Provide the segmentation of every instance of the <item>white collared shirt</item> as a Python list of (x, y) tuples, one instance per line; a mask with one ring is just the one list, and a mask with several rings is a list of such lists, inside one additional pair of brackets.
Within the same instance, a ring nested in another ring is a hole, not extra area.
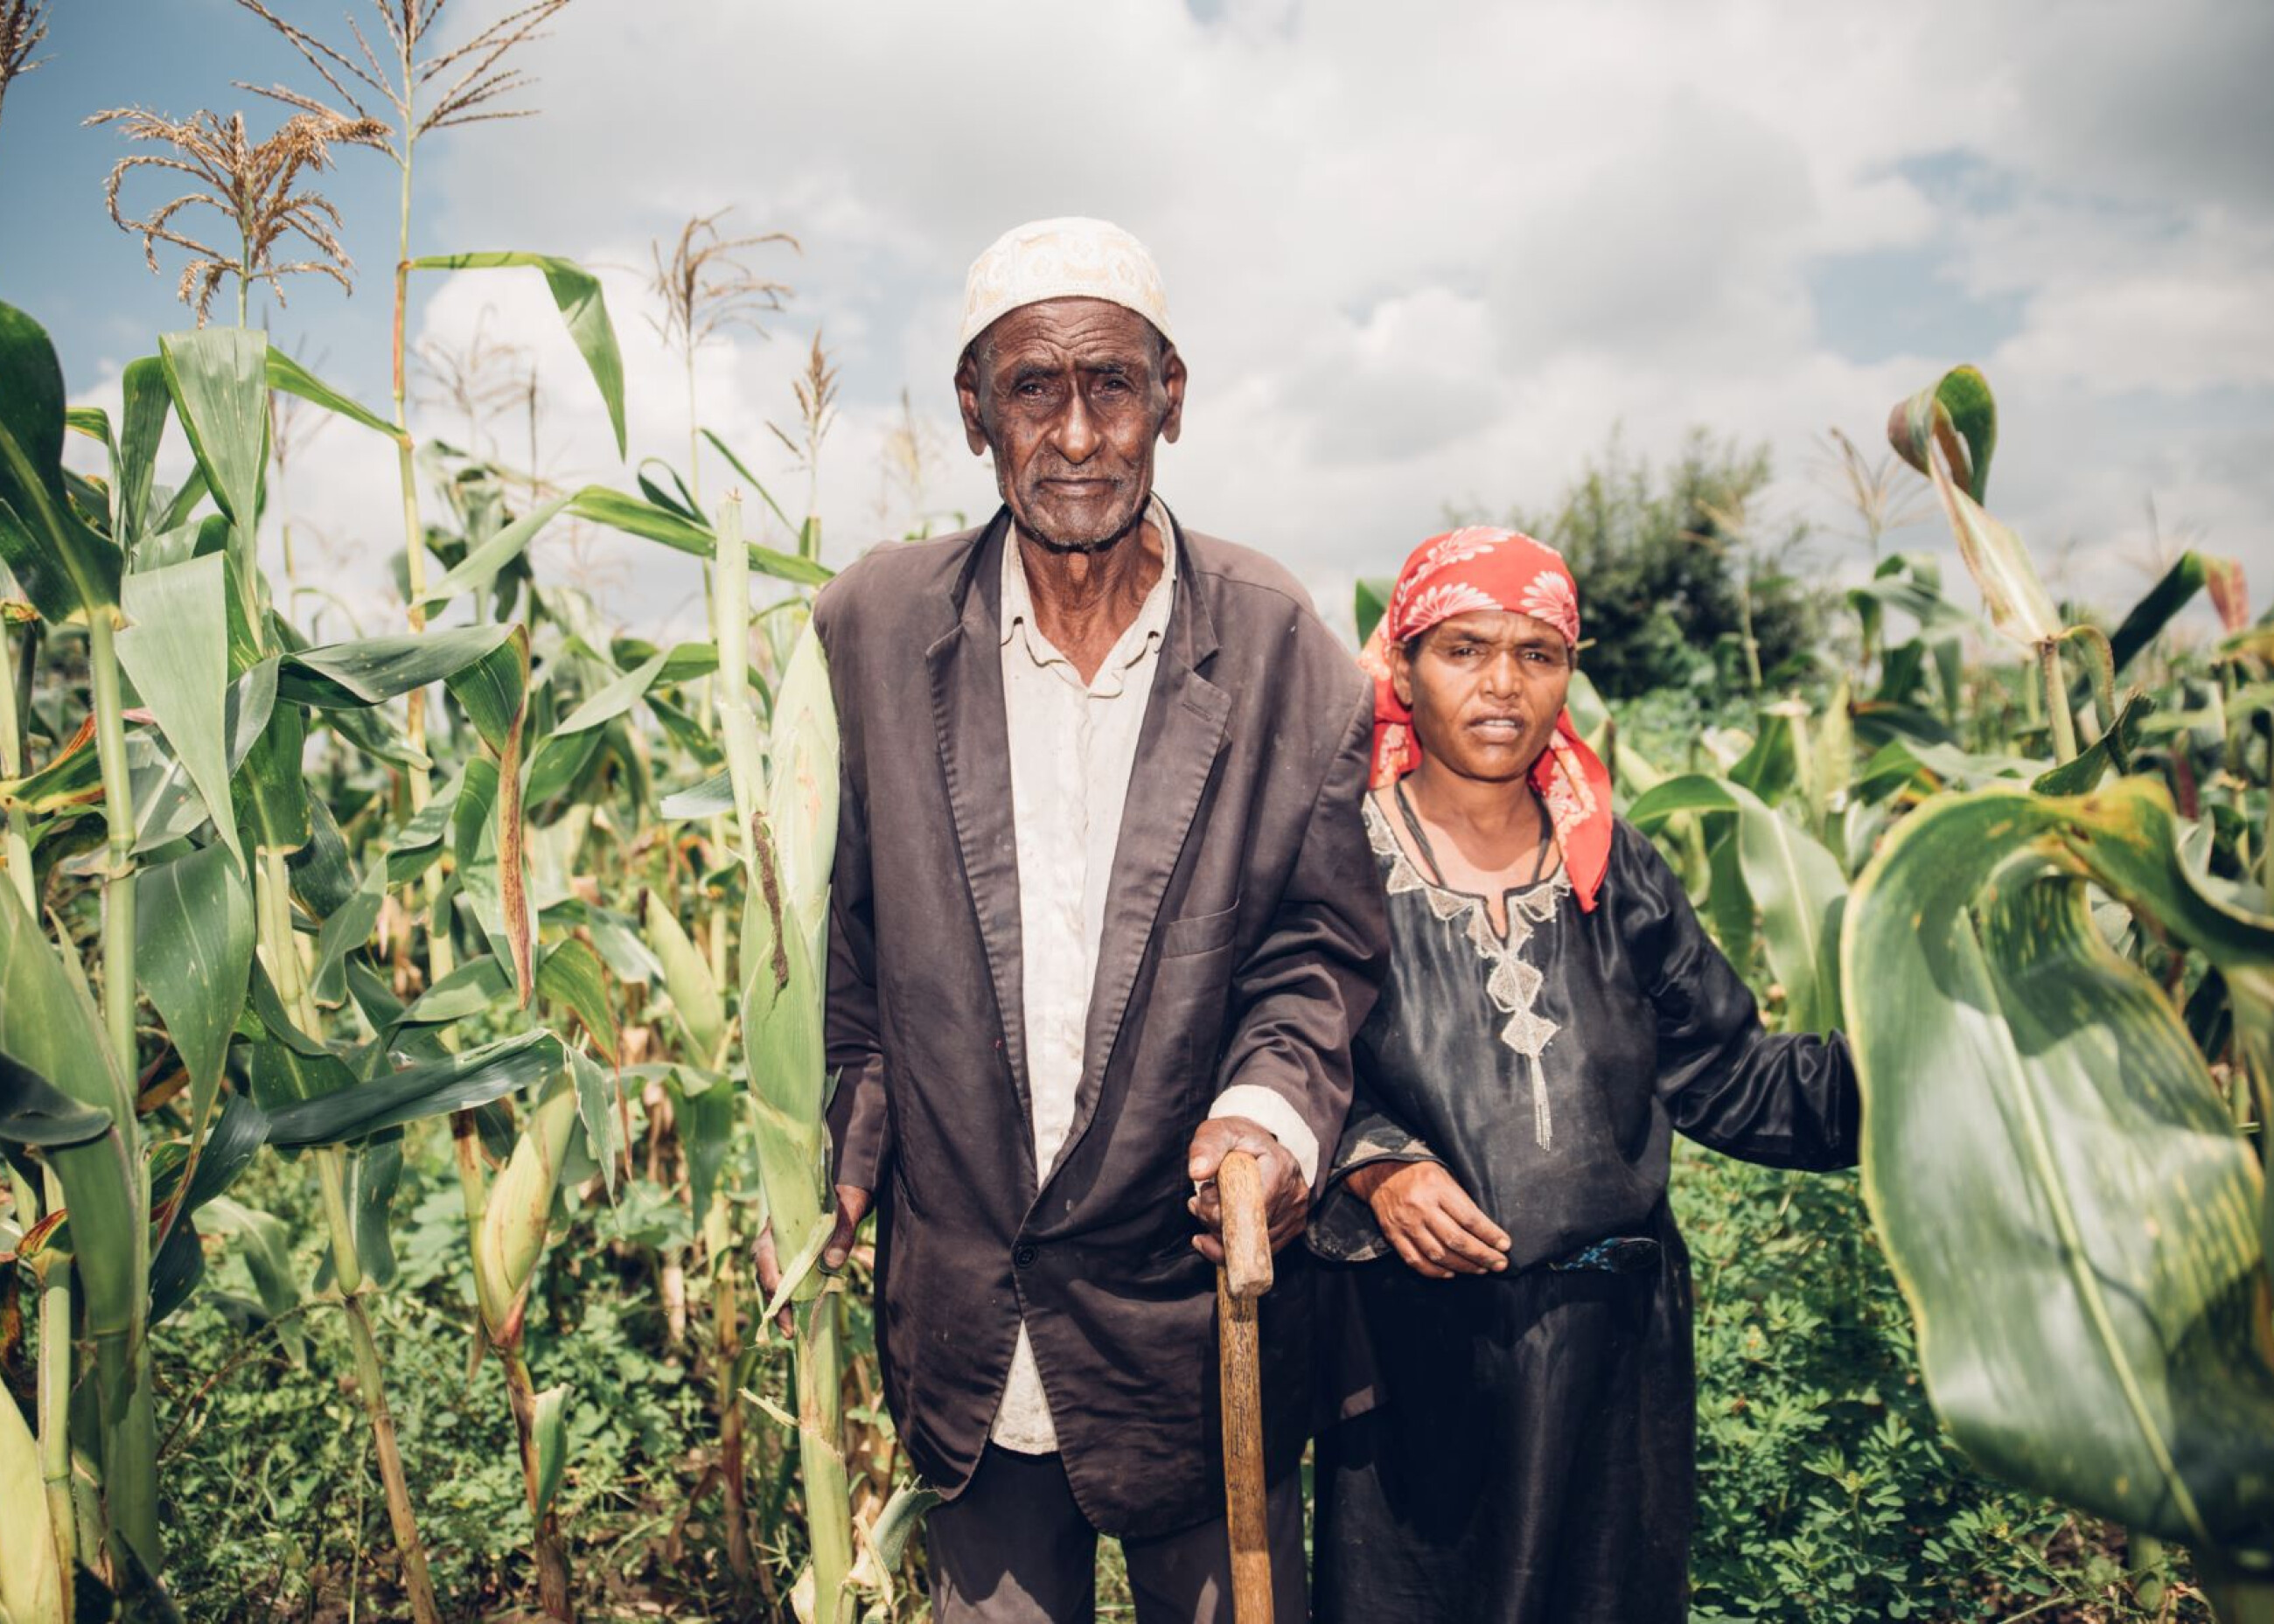
[[(1140, 733), (1176, 594), (1177, 551), (1171, 522), (1156, 495), (1146, 517), (1163, 543), (1163, 569), (1135, 616), (1088, 683), (1037, 626), (1016, 530), (1005, 538), (1001, 576), (1001, 653), (1020, 898), (1024, 1028), (1035, 1168), (1044, 1181), (1070, 1132), (1085, 1062), (1085, 1031), (1102, 939), (1107, 894)], [(1029, 1340), (1023, 1325), (991, 1436), (1000, 1447), (1029, 1455), (1055, 1452), (1057, 1437)], [(1247, 1084), (1224, 1090), (1210, 1115), (1249, 1116), (1278, 1136), (1311, 1178), (1316, 1169), (1317, 1141), (1291, 1106), (1268, 1088)]]

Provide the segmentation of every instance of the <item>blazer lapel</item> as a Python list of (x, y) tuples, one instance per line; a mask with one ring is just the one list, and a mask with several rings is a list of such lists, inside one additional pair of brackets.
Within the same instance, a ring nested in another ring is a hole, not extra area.
[(1002, 1040), (1020, 1109), (1021, 1131), (1015, 1136), (1032, 1163), (1031, 1102), (1025, 1041), (1020, 910), (1010, 775), (1007, 724), (1000, 654), (1000, 551), (1007, 535), (1007, 514), (999, 514), (974, 546), (971, 561), (952, 592), (956, 622), (926, 650), (937, 743), (968, 890), (1002, 1019)]
[(1111, 871), (1097, 965), (1085, 1032), (1084, 1068), (1071, 1128), (1050, 1171), (1065, 1164), (1095, 1116), (1104, 1077), (1123, 1026), (1133, 984), (1150, 943), (1166, 887), (1180, 860), (1197, 808), (1225, 737), (1231, 697), (1201, 674), (1219, 645), (1187, 550), (1172, 515), (1172, 544), (1178, 547), (1176, 597), (1139, 738)]

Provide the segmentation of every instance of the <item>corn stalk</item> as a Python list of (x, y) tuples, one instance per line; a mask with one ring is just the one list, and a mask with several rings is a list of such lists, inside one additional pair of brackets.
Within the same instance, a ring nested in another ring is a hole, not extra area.
[(756, 1109), (760, 1182), (784, 1275), (768, 1318), (787, 1300), (794, 1303), (796, 1425), (811, 1565), (799, 1589), (808, 1594), (807, 1618), (831, 1624), (849, 1616), (853, 1539), (848, 1481), (843, 1452), (841, 1291), (814, 1266), (835, 1222), (830, 1187), (819, 944), (826, 919), (827, 876), (835, 833), (838, 774), (836, 725), (821, 650), (808, 629), (778, 688), (768, 748), (771, 776), (762, 779), (757, 723), (747, 687), (748, 560), (742, 541), (739, 503), (729, 500), (719, 513), (716, 634), (720, 662), (716, 688), (739, 828), (749, 831), (741, 965), (743, 1056)]

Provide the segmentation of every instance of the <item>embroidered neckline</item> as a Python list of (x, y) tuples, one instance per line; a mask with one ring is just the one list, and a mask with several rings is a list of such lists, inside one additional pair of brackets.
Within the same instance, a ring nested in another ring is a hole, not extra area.
[(1489, 967), (1486, 989), (1495, 1007), (1508, 1017), (1499, 1034), (1501, 1041), (1525, 1061), (1532, 1087), (1536, 1142), (1544, 1149), (1551, 1147), (1552, 1122), (1540, 1062), (1543, 1052), (1560, 1028), (1535, 1009), (1543, 974), (1521, 955), (1538, 928), (1553, 918), (1571, 886), (1566, 868), (1529, 886), (1510, 891), (1504, 897), (1509, 928), (1505, 937), (1493, 929), (1486, 898), (1438, 885), (1425, 876), (1396, 835), (1372, 794), (1364, 801), (1364, 818), (1371, 849), (1389, 864), (1386, 890), (1392, 896), (1420, 892), (1440, 921), (1463, 921), (1461, 934)]

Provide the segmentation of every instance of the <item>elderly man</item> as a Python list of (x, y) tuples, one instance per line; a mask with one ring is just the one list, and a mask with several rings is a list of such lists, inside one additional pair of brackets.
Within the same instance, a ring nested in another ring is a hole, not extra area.
[[(878, 1214), (878, 1339), (889, 1404), (915, 1467), (947, 1499), (929, 1519), (934, 1609), (943, 1621), (1089, 1619), (1097, 1533), (1120, 1537), (1141, 1620), (1229, 1619), (1229, 1568), (1215, 1381), (1215, 1168), (1236, 1147), (1261, 1162), (1275, 1244), (1300, 1232), (1323, 1147), (1334, 1146), (1350, 1094), (1349, 1038), (1373, 1003), (1387, 929), (1359, 811), (1372, 711), (1367, 688), (1288, 574), (1255, 553), (1183, 529), (1152, 490), (1156, 441), (1178, 438), (1186, 384), (1156, 269), (1135, 239), (1100, 221), (1041, 221), (1005, 234), (970, 269), (955, 387), (970, 448), (990, 455), (1004, 507), (980, 530), (870, 553), (824, 590), (815, 609), (843, 726), (844, 797), (835, 872), (828, 1020), (840, 1223), (824, 1263), (840, 1262), (871, 1202)], [(1267, 1457), (1280, 1617), (1304, 1614), (1299, 1456), (1309, 1417), (1310, 1279), (1296, 1247), (1263, 1309)]]

